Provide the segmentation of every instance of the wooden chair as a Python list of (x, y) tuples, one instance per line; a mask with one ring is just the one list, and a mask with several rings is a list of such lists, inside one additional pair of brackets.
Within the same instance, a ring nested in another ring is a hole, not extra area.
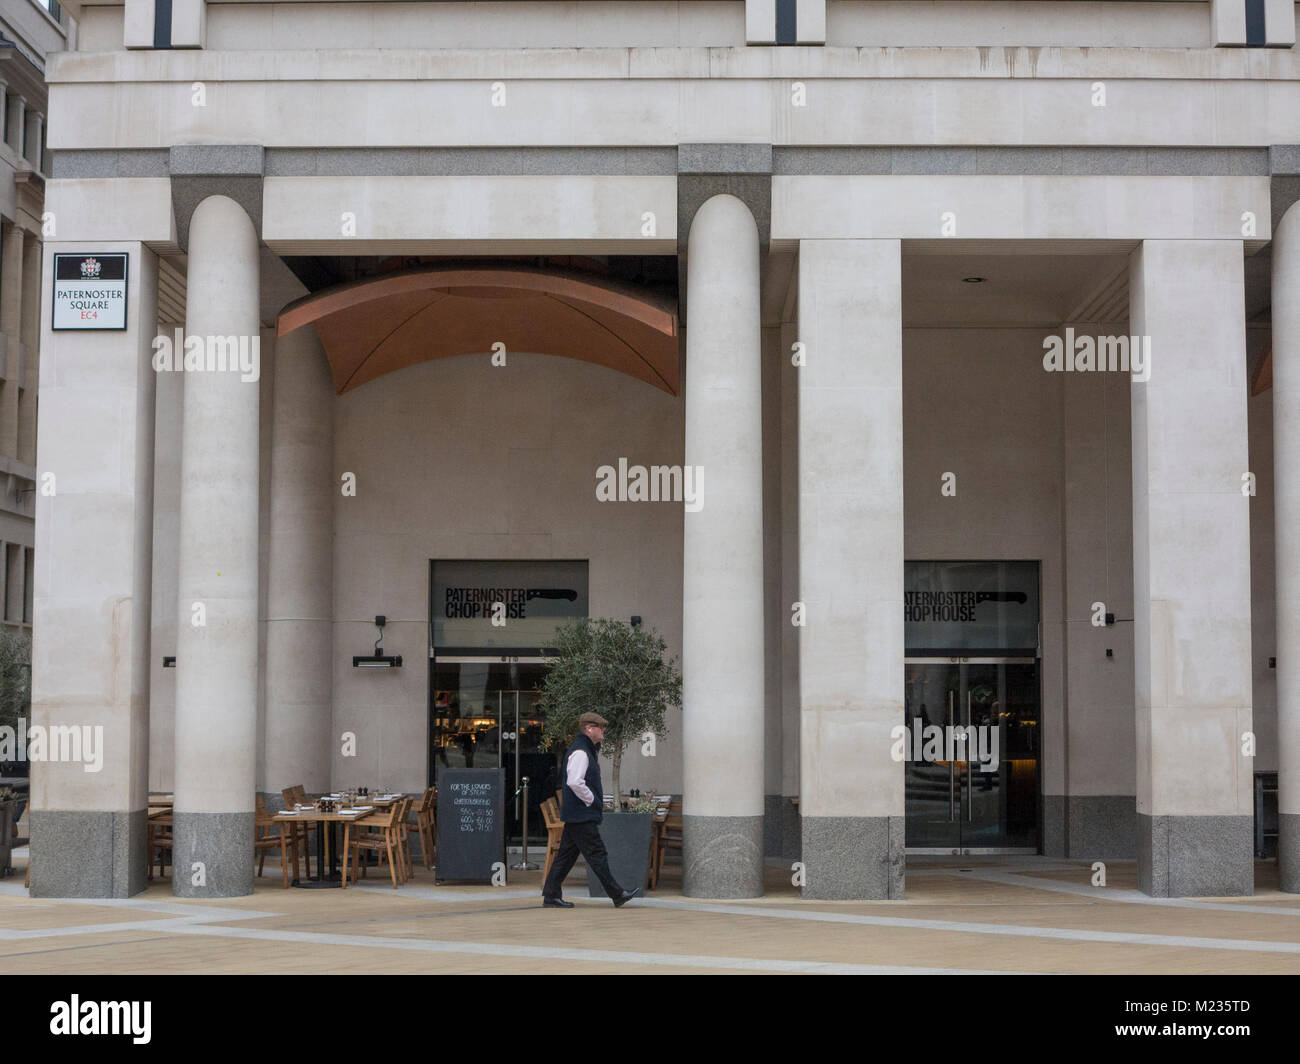
[(402, 861), (402, 868), (404, 881), (412, 879), (414, 875), (414, 869), (409, 839), (409, 833), (408, 826), (411, 808), (415, 804), (413, 799), (406, 797), (399, 802), (398, 819), (400, 854)]
[(301, 825), (277, 823), (272, 819), (273, 815), (267, 810), (263, 796), (256, 794), (254, 853), (259, 858), (257, 876), (262, 877), (267, 850), (279, 850), (281, 857), (283, 886), (287, 889), (290, 885), (288, 870), (290, 857), (293, 863), (294, 879), (299, 879), (299, 852), (296, 828)]
[(543, 872), (543, 883), (545, 883), (555, 856), (559, 848), (564, 825), (560, 817), (558, 801), (552, 797), (540, 804), (547, 831), (547, 845), (545, 861)]
[(433, 868), (434, 840), (434, 807), (436, 800), (436, 788), (430, 787), (425, 790), (419, 806), (406, 822), (407, 844), (409, 849), (410, 834), (414, 833), (420, 838), (423, 859), (426, 869)]
[(682, 802), (672, 802), (658, 830), (655, 853), (651, 871), (652, 885), (657, 885), (662, 871), (664, 856), (669, 850), (682, 853)]
[(667, 819), (670, 814), (671, 796), (655, 796), (659, 803), (654, 814), (655, 819), (650, 844), (649, 879), (649, 889), (653, 890), (657, 887), (659, 878), (659, 843), (666, 826)]
[(361, 851), (373, 851), (379, 854), (381, 865), (386, 854), (389, 864), (393, 887), (397, 890), (399, 873), (404, 876), (404, 858), (402, 854), (402, 839), (405, 835), (404, 826), (405, 811), (409, 798), (396, 803), (387, 810), (373, 813), (357, 823), (358, 831), (349, 841), (347, 858), (353, 862), (353, 882), (358, 878), (358, 865), (361, 879), (366, 877), (366, 865), (360, 862)]
[[(310, 849), (309, 845), (311, 825), (306, 822), (288, 825), (296, 845), (301, 851), (306, 874), (310, 877)], [(282, 789), (282, 797), (286, 809), (291, 810), (298, 804), (310, 804), (304, 786), (300, 784)], [(322, 855), (318, 853), (318, 876), (320, 872)]]
[(153, 881), (153, 860), (157, 856), (159, 877), (163, 875), (165, 868), (165, 858), (172, 854), (173, 846), (173, 816), (170, 810), (149, 817), (147, 824), (147, 850), (148, 864), (147, 881)]

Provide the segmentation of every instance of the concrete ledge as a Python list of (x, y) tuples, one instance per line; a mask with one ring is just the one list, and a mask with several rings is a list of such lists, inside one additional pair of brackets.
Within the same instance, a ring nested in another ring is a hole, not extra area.
[(677, 171), (677, 149), (670, 147), (594, 147), (590, 148), (517, 146), (513, 147), (426, 148), (286, 148), (266, 150), (266, 176), (455, 176), (500, 175), (558, 176), (575, 175), (610, 176), (674, 176)]
[[(252, 842), (255, 830), (255, 814), (251, 811), (244, 813), (205, 813), (176, 811), (174, 815), (173, 870), (173, 894), (178, 897), (215, 898), (244, 896), (253, 893), (255, 867)], [(196, 863), (201, 863), (204, 882), (200, 886), (194, 883)]]
[(718, 898), (750, 898), (763, 896), (763, 855), (764, 817), (720, 817), (683, 815), (683, 894), (687, 897)]
[(736, 173), (771, 174), (773, 166), (773, 148), (771, 144), (687, 143), (678, 146), (678, 173), (703, 174), (731, 174)]
[(1253, 849), (1253, 818), (1249, 816), (1150, 816), (1138, 813), (1138, 868), (1139, 890), (1153, 897), (1249, 896), (1253, 894), (1254, 880)]
[(90, 811), (30, 810), (31, 893), (33, 897), (70, 898), (126, 898), (142, 892), (146, 886), (147, 809), (126, 812)]
[(813, 147), (777, 146), (772, 150), (773, 174), (782, 175), (831, 174), (901, 175), (956, 174), (1085, 176), (1090, 175), (1214, 176), (1266, 176), (1270, 174), (1270, 149), (1259, 147), (1146, 147), (948, 146), (926, 146)]
[(1281, 84), (1300, 77), (1300, 53), (1284, 49), (1266, 56), (1211, 48), (988, 45), (893, 47), (888, 45), (758, 48), (738, 44), (734, 47), (597, 46), (573, 48), (295, 48), (241, 51), (55, 52), (46, 57), (46, 80), (49, 85), (88, 84), (99, 90), (114, 83), (166, 83), (217, 82), (338, 81), (586, 80), (603, 79), (669, 80), (710, 78), (714, 80), (927, 79), (1024, 82), (1124, 79), (1246, 82), (1263, 69)]
[(64, 150), (51, 152), (51, 177), (56, 180), (63, 179), (124, 177), (143, 177), (164, 178), (168, 176), (169, 153), (167, 149), (136, 149), (110, 150)]
[(801, 896), (811, 899), (902, 899), (904, 895), (904, 861), (905, 817), (802, 817), (802, 857), (806, 877)]

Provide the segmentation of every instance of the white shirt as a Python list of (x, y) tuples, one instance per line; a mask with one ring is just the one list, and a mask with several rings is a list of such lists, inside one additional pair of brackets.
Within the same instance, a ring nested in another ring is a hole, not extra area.
[(585, 775), (589, 765), (588, 755), (581, 749), (572, 752), (567, 763), (566, 776), (566, 783), (586, 806), (590, 806), (594, 800), (594, 795), (590, 789), (585, 783)]

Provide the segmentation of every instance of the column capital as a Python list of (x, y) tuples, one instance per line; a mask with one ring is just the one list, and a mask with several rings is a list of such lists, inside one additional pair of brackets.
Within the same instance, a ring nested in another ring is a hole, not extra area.
[(260, 239), (262, 227), (262, 191), (265, 168), (263, 147), (259, 145), (172, 145), (169, 152), (169, 170), (178, 244), (184, 250), (188, 248), (190, 222), (195, 208), (205, 199), (214, 195), (223, 195), (238, 203), (249, 216)]
[(1272, 145), (1269, 149), (1269, 162), (1271, 202), (1271, 219), (1274, 232), (1282, 217), (1292, 205), (1300, 199), (1300, 144)]
[(715, 195), (729, 194), (741, 200), (749, 209), (757, 226), (760, 248), (765, 250), (769, 242), (771, 226), (771, 185), (773, 149), (771, 144), (694, 143), (678, 145), (678, 204), (679, 320), (685, 325), (687, 309), (687, 286), (685, 272), (688, 267), (687, 245), (692, 221), (700, 206)]

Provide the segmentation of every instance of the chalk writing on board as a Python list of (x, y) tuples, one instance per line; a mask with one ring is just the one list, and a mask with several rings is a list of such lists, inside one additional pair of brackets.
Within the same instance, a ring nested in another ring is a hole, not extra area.
[(483, 879), (489, 876), (492, 862), (500, 860), (504, 849), (502, 802), (503, 772), (499, 769), (453, 769), (442, 772), (440, 780), (440, 823), (442, 838), (440, 842), (437, 880)]

